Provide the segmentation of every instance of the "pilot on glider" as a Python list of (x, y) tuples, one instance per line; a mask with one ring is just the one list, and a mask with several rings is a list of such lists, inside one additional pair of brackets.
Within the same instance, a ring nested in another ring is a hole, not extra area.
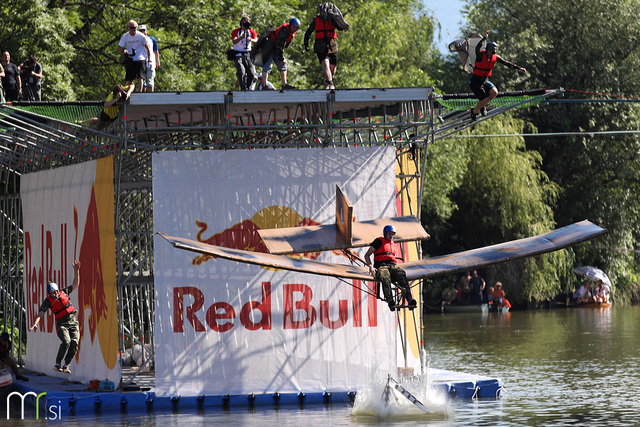
[[(396, 261), (394, 236), (396, 235), (396, 228), (392, 225), (386, 225), (383, 230), (383, 237), (376, 238), (371, 244), (364, 257), (366, 263), (369, 267), (370, 274), (375, 277), (377, 281), (381, 282), (385, 300), (388, 304), (391, 311), (401, 307), (401, 304), (396, 305), (392, 293), (391, 282), (395, 283), (400, 289), (409, 309), (412, 310), (417, 306), (416, 300), (411, 296), (411, 289), (406, 277), (405, 271), (397, 265)], [(372, 253), (374, 257), (374, 261), (372, 266), (371, 259)]]

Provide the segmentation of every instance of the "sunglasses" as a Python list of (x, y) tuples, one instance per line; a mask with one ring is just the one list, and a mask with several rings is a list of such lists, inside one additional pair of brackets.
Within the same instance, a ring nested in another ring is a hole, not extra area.
[(132, 26), (130, 26), (129, 29), (135, 29), (138, 27)]

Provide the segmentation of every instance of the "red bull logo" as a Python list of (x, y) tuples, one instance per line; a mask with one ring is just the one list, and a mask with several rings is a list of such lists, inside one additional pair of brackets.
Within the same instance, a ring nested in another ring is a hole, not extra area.
[[(257, 231), (262, 229), (319, 225), (320, 223), (308, 217), (304, 218), (292, 209), (281, 206), (271, 206), (261, 210), (250, 219), (242, 221), (222, 231), (207, 238), (203, 236), (208, 228), (208, 224), (201, 221), (195, 221), (199, 230), (195, 239), (201, 242), (217, 246), (250, 251), (268, 253), (267, 249)], [(192, 265), (200, 265), (214, 257), (207, 255), (199, 255), (192, 260)], [(318, 258), (321, 252), (311, 252), (292, 256), (308, 258), (314, 260)]]
[[(79, 213), (75, 205), (73, 212), (74, 232), (73, 257), (81, 261), (80, 278), (80, 285), (71, 297), (77, 311), (80, 339), (75, 361), (80, 361), (82, 340), (88, 333), (92, 346), (98, 336), (104, 361), (109, 369), (113, 369), (117, 361), (118, 350), (116, 304), (116, 288), (115, 247), (113, 215), (114, 210), (113, 159), (109, 157), (97, 161), (95, 182), (92, 184), (83, 233), (80, 237)], [(46, 284), (52, 281), (58, 283), (62, 289), (70, 284), (72, 260), (68, 260), (68, 225), (64, 223), (59, 226), (59, 231), (47, 230), (42, 225), (38, 236), (32, 236), (28, 230), (25, 234), (25, 267), (27, 302), (27, 321), (33, 323), (38, 313), (40, 304), (46, 296)], [(55, 320), (50, 309), (39, 324), (39, 331), (50, 333), (54, 332)], [(40, 245), (40, 259), (34, 259), (33, 251), (33, 244)], [(58, 256), (59, 263), (52, 262)]]

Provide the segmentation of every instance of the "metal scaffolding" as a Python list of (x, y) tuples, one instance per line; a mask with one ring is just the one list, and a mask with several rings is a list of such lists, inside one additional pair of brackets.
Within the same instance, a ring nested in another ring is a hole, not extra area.
[[(0, 105), (0, 161), (3, 190), (1, 201), (3, 250), (0, 274), (1, 327), (16, 330), (20, 346), (13, 358), (21, 361), (24, 348), (23, 337), (27, 324), (23, 293), (23, 236), (19, 178), (24, 174), (80, 163), (113, 155), (115, 168), (115, 218), (120, 351), (130, 350), (134, 344), (153, 344), (154, 298), (152, 183), (152, 153), (163, 150), (207, 150), (301, 148), (372, 145), (394, 145), (397, 150), (398, 168), (402, 191), (415, 184), (418, 200), (410, 200), (410, 214), (420, 217), (421, 191), (428, 145), (473, 125), (468, 113), (449, 109), (438, 103), (442, 96), (435, 95), (432, 88), (401, 88), (397, 89), (314, 90), (247, 92), (197, 92), (135, 93), (123, 108), (119, 118), (104, 132), (95, 131), (51, 113), (74, 103), (18, 103)], [(505, 106), (491, 107), (486, 117), (478, 117), (479, 122), (532, 101), (560, 93), (560, 88)]]

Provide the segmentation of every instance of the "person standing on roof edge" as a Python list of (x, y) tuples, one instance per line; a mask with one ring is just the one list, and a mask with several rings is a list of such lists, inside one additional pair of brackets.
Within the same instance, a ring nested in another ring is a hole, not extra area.
[[(394, 236), (396, 235), (396, 228), (392, 225), (386, 225), (383, 230), (383, 237), (376, 238), (371, 244), (364, 257), (366, 265), (368, 265), (370, 274), (375, 277), (376, 281), (381, 282), (385, 301), (387, 302), (391, 312), (397, 308), (392, 294), (391, 283), (394, 282), (402, 292), (402, 296), (406, 301), (409, 309), (412, 310), (418, 305), (411, 295), (411, 289), (406, 277), (405, 271), (397, 265), (396, 261)], [(373, 264), (371, 262), (371, 255), (375, 256)]]
[(499, 54), (497, 56), (498, 44), (491, 41), (486, 44), (485, 50), (481, 50), (483, 43), (488, 37), (491, 30), (487, 30), (485, 35), (482, 39), (476, 46), (476, 59), (469, 85), (479, 101), (475, 107), (469, 110), (471, 118), (473, 121), (479, 112), (484, 116), (486, 111), (485, 106), (498, 95), (497, 87), (487, 79), (492, 75), (493, 68), (496, 62), (500, 63), (518, 71), (523, 74), (526, 74), (526, 69), (503, 59)]
[[(147, 39), (146, 35), (138, 31), (138, 25), (136, 21), (132, 20), (128, 22), (128, 32), (124, 33), (121, 38), (118, 45), (119, 47), (118, 51), (121, 56), (124, 52), (132, 59), (125, 64), (126, 75), (125, 78), (127, 86), (138, 81), (139, 85), (139, 91), (143, 92), (143, 84), (146, 77), (146, 70), (152, 54), (147, 44)], [(146, 56), (144, 53), (146, 50)]]
[(318, 13), (312, 20), (304, 36), (304, 47), (307, 52), (309, 49), (309, 41), (312, 33), (315, 32), (314, 50), (322, 67), (324, 78), (324, 88), (330, 90), (335, 89), (333, 78), (335, 76), (337, 64), (337, 53), (338, 51), (336, 30), (342, 30), (337, 28), (331, 16), (329, 16), (326, 9), (327, 3), (321, 3), (318, 7)]
[[(75, 260), (73, 264), (74, 274), (74, 279), (71, 285), (61, 290), (58, 289), (58, 285), (52, 282), (47, 285), (47, 291), (48, 295), (40, 306), (38, 315), (29, 330), (32, 331), (38, 326), (40, 319), (44, 316), (48, 309), (51, 309), (55, 318), (57, 334), (61, 341), (57, 355), (54, 369), (58, 371), (70, 374), (69, 365), (75, 356), (77, 351), (79, 340), (79, 324), (75, 316), (76, 310), (71, 303), (69, 296), (79, 285), (80, 281), (80, 260)], [(63, 357), (65, 363), (61, 368)]]
[(300, 20), (294, 17), (286, 24), (280, 26), (269, 35), (270, 42), (275, 45), (271, 54), (265, 63), (262, 70), (263, 80), (263, 89), (269, 89), (268, 81), (268, 77), (272, 64), (275, 63), (281, 75), (282, 89), (295, 89), (295, 86), (288, 84), (287, 75), (287, 62), (284, 56), (284, 49), (290, 45), (300, 26)]
[(241, 90), (248, 90), (254, 81), (257, 80), (255, 68), (250, 56), (252, 42), (255, 43), (258, 39), (256, 31), (251, 28), (251, 21), (249, 15), (244, 14), (241, 19), (239, 28), (234, 29), (231, 36), (234, 47), (235, 57), (234, 62), (236, 69), (236, 73)]

